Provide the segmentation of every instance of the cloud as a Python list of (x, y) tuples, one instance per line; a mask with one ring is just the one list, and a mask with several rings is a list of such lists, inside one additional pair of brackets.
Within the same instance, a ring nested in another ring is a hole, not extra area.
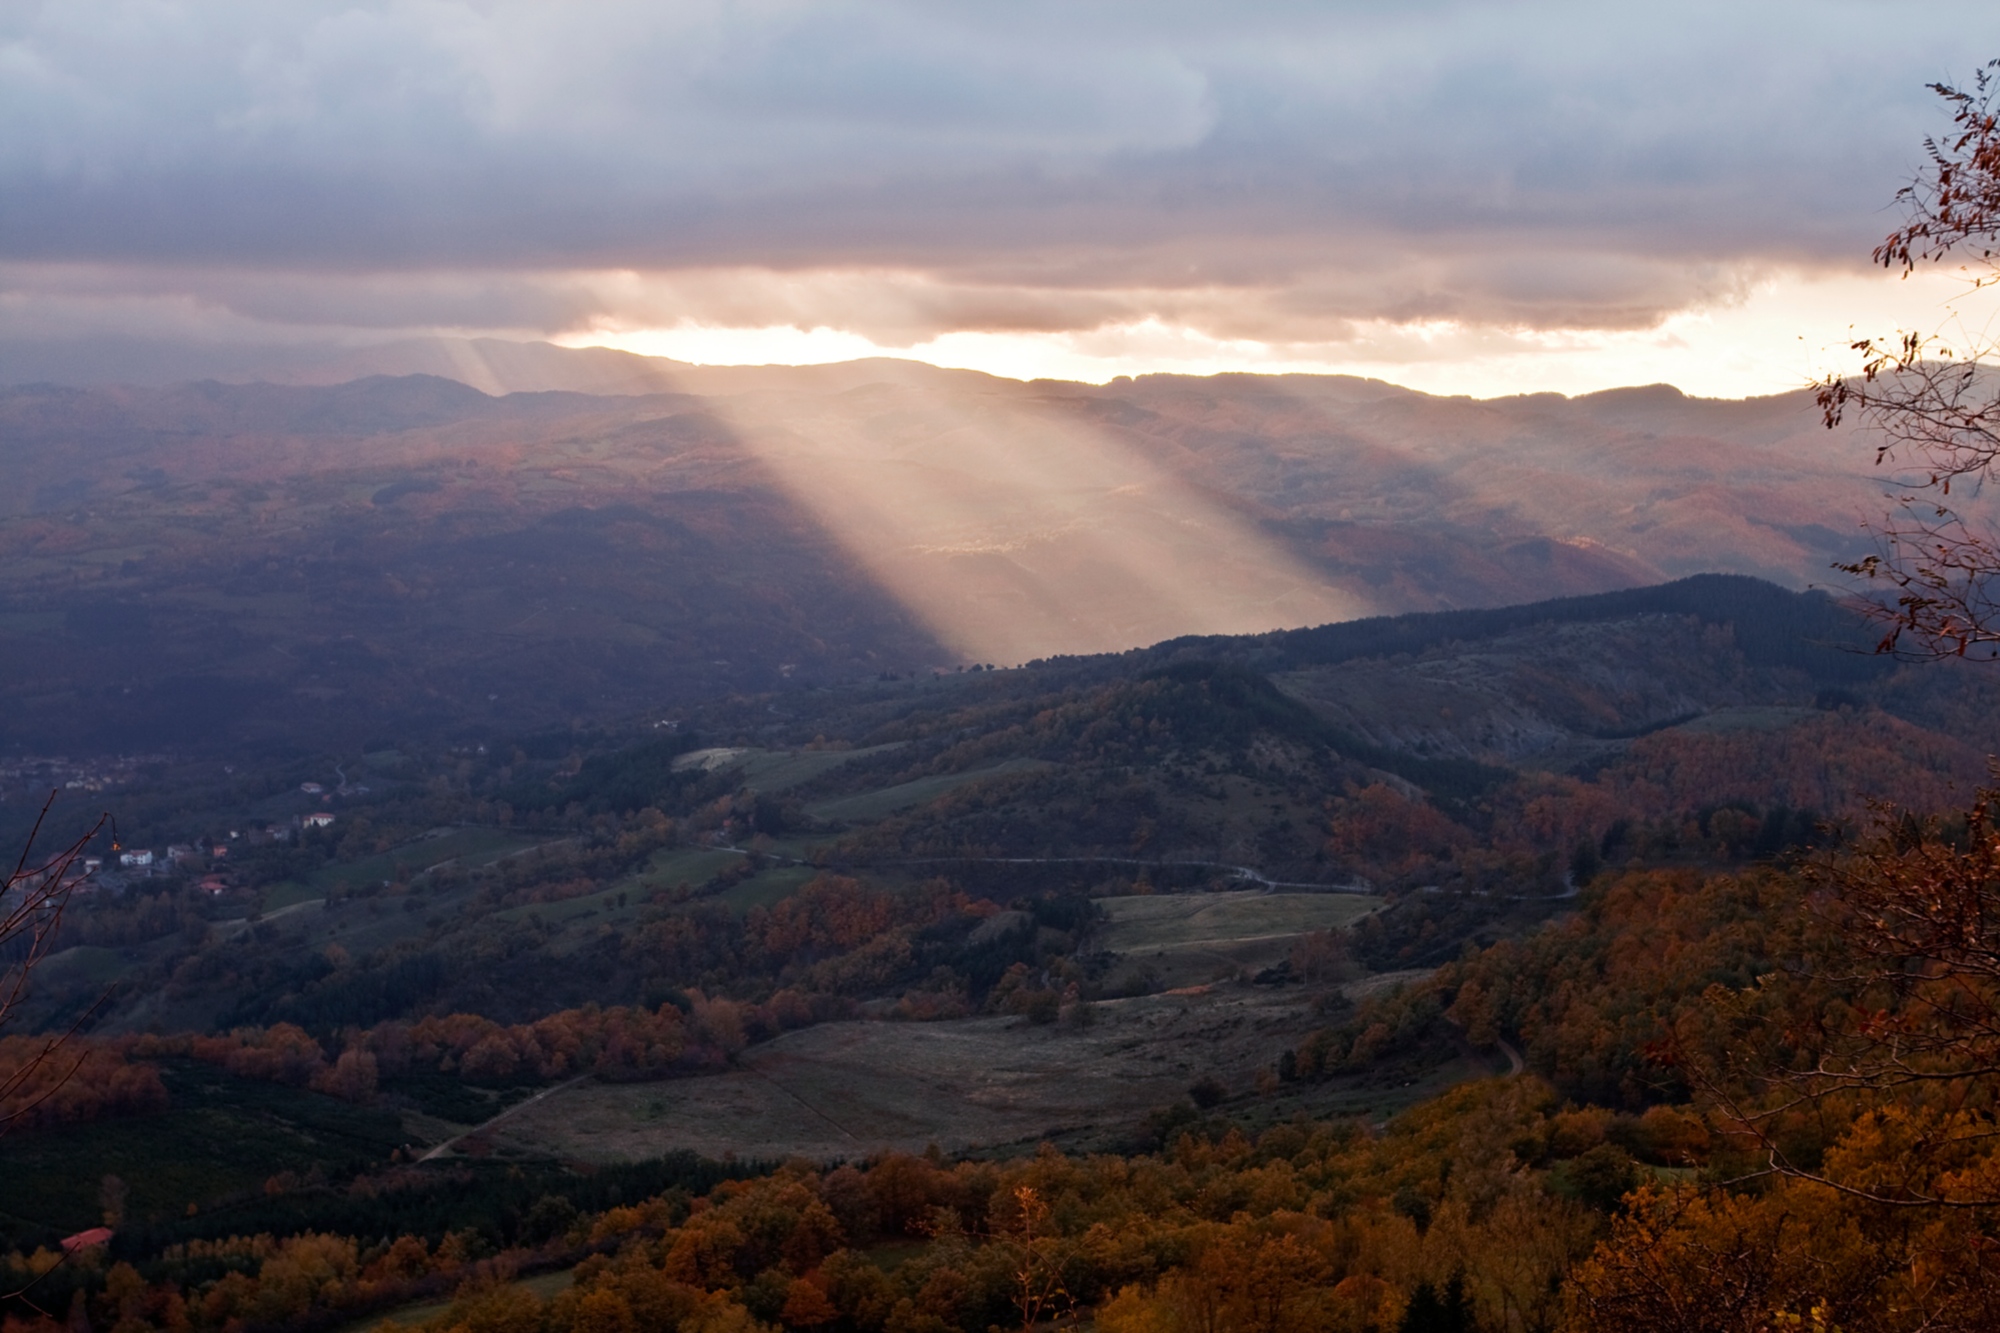
[(52, 318), (109, 328), (143, 310), (190, 328), (440, 329), (537, 335), (694, 324), (841, 328), (894, 348), (971, 330), (1056, 334), (1161, 322), (1216, 338), (1337, 344), (1371, 322), (1447, 321), (1528, 330), (1649, 328), (1677, 311), (1735, 303), (1776, 271), (1854, 268), (1893, 220), (1883, 207), (1943, 119), (1924, 83), (1970, 76), (1974, 59), (2000, 54), (2000, 11), (1987, 4), (1933, 4), (1914, 17), (1867, 2), (1692, 3), (1668, 8), (1556, 3), (888, 3), (309, 3), (65, 0), (0, 10), (0, 323)]

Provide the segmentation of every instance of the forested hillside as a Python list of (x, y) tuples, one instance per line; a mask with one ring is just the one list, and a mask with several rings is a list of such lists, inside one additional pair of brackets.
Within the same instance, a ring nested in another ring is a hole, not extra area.
[[(118, 771), (105, 792), (124, 847), (179, 848), (158, 875), (110, 864), (81, 892), (0, 1053), (0, 1079), (73, 1024), (68, 1064), (39, 1069), (13, 1092), (1, 1221), (29, 1291), (9, 1314), (32, 1327), (52, 1307), (121, 1327), (311, 1330), (391, 1312), (405, 1324), (524, 1331), (766, 1324), (935, 1333), (1085, 1313), (1109, 1329), (1182, 1328), (1201, 1318), (1274, 1328), (1676, 1328), (1674, 1310), (1728, 1307), (1745, 1330), (1777, 1314), (1883, 1329), (1982, 1300), (1983, 1269), (1943, 1241), (1986, 1172), (1974, 1060), (1983, 1009), (1951, 1009), (1868, 960), (1944, 948), (1826, 908), (1826, 875), (1895, 889), (1916, 857), (1981, 893), (1987, 812), (1871, 839), (1879, 800), (1920, 812), (1966, 808), (1995, 741), (1983, 675), (1909, 671), (1867, 653), (1868, 629), (1829, 598), (1712, 576), (1648, 590), (1253, 636), (1180, 639), (1138, 651), (731, 697), (620, 723), (237, 764), (173, 756)], [(1914, 1042), (1939, 1102), (1904, 1096), (1882, 1054)], [(51, 1246), (110, 1217), (112, 1240), (59, 1265)], [(1977, 959), (1943, 975), (1983, 997)]]

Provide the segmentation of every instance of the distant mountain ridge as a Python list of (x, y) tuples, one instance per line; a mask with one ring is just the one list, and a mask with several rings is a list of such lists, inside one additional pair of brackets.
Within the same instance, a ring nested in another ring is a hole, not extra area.
[[(129, 736), (206, 734), (258, 709), (286, 714), (259, 734), (322, 715), (385, 716), (447, 727), (588, 717), (671, 706), (726, 690), (1113, 651), (1203, 634), (1237, 636), (1318, 625), (1328, 652), (1368, 616), (1519, 604), (1641, 586), (1717, 569), (1799, 587), (1854, 548), (1878, 488), (1800, 395), (1735, 403), (1692, 400), (1664, 387), (1476, 402), (1338, 376), (1155, 376), (1103, 385), (1012, 381), (896, 360), (813, 367), (702, 368), (547, 347), (430, 345), (433, 362), (475, 355), (495, 381), (539, 386), (497, 398), (447, 374), (371, 375), (331, 384), (191, 383), (155, 388), (0, 390), (0, 653), (45, 735)], [(643, 393), (578, 393), (573, 383), (648, 389)]]

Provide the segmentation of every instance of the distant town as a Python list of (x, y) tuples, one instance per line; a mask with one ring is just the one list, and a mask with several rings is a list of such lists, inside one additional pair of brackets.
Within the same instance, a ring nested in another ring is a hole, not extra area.
[[(295, 841), (303, 831), (329, 828), (338, 821), (333, 810), (306, 810), (277, 821), (257, 821), (240, 828), (220, 829), (161, 846), (122, 846), (108, 833), (72, 866), (76, 894), (122, 894), (138, 880), (177, 877), (217, 897), (236, 887), (227, 871), (231, 848)], [(23, 755), (0, 762), (0, 804), (39, 805), (53, 792), (62, 795), (109, 793), (157, 773), (175, 761), (163, 753), (84, 757)], [(368, 794), (368, 786), (349, 782), (337, 766), (335, 782), (304, 781), (297, 788), (298, 795), (329, 804), (336, 798)]]

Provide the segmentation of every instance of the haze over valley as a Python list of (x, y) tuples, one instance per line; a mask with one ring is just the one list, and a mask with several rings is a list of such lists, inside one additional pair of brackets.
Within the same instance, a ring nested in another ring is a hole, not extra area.
[(1842, 439), (1819, 428), (1803, 395), (1737, 402), (1689, 399), (1668, 387), (1487, 401), (1435, 398), (1372, 381), (1305, 377), (1149, 377), (1102, 386), (1012, 381), (888, 360), (809, 368), (704, 368), (545, 347), (449, 343), (401, 349), (385, 361), (464, 358), (463, 377), (374, 375), (330, 385), (198, 384), (151, 389), (17, 388), (0, 394), (8, 499), (4, 525), (7, 740), (37, 748), (218, 744), (290, 730), (351, 744), (400, 730), (535, 725), (683, 706), (716, 693), (1128, 649), (1183, 635), (1244, 633), (1405, 611), (1506, 604), (1724, 569), (1809, 587), (1861, 541), (1841, 516), (1865, 514), (1881, 490)]

